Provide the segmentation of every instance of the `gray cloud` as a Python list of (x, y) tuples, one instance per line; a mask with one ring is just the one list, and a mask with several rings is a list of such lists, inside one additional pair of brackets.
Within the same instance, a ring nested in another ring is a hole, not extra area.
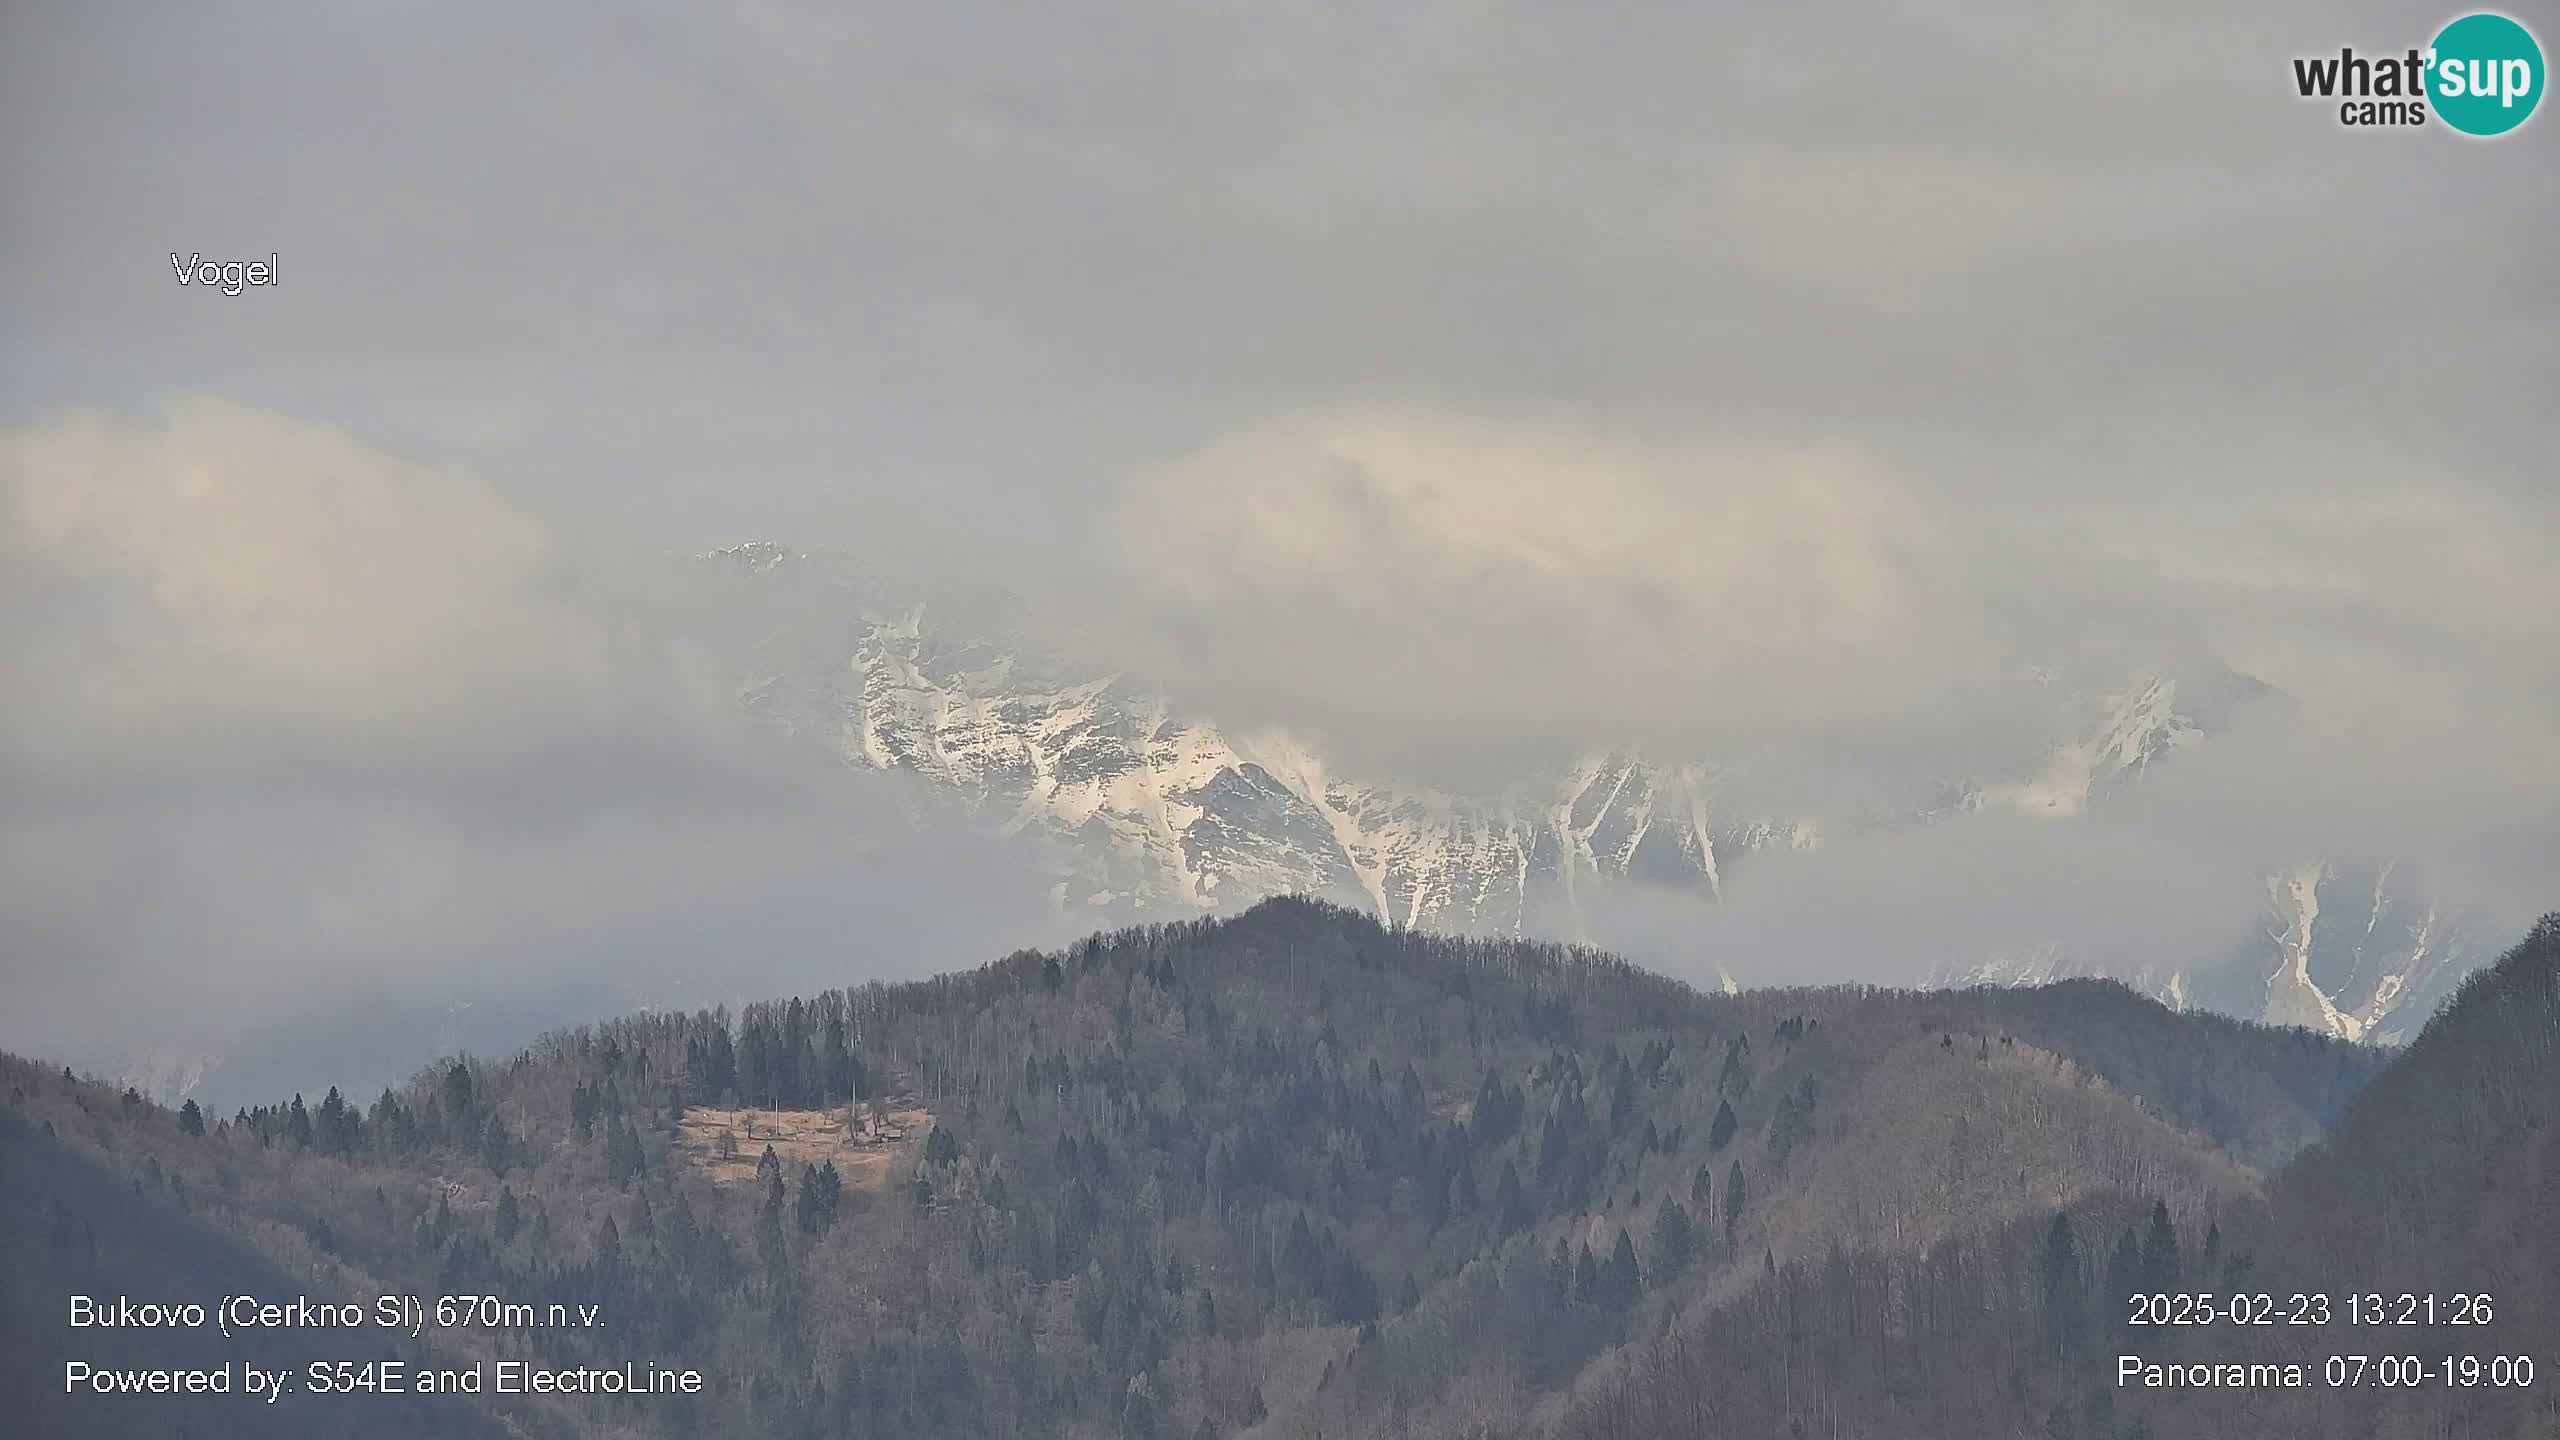
[(2074, 546), (2067, 566), (2035, 554), (2032, 530), (1947, 511), (1880, 458), (1845, 447), (1792, 451), (1717, 441), (1667, 446), (1565, 427), (1375, 413), (1310, 416), (1245, 434), (1146, 477), (1111, 511), (1099, 582), (1067, 615), (1103, 614), (1104, 647), (1234, 713), (1294, 719), (1367, 768), (1478, 787), (1593, 744), (1720, 761), (1731, 785), (1785, 783), (1801, 805), (1806, 787), (1862, 778), (1990, 774), (2032, 763), (2063, 721), (2035, 666), (2118, 678), (2186, 643), (2170, 606), (2123, 606), (2125, 590), (2158, 591), (2108, 544)]
[(856, 777), (749, 730), (735, 703), (734, 657), (720, 654), (713, 577), (690, 565), (592, 552), (460, 472), (402, 461), (340, 433), (220, 402), (188, 400), (156, 419), (80, 413), (0, 437), (0, 564), (13, 614), (37, 617), (6, 642), (13, 704), (0, 743), (0, 903), (11, 918), (6, 959), (14, 1042), (98, 1055), (112, 1047), (223, 1047), (248, 1026), (335, 1018), (348, 1009), (578, 986), (617, 1004), (701, 1004), (940, 968), (1053, 934), (1034, 857), (948, 830), (890, 780)]
[[(881, 502), (976, 532), (991, 496), (1019, 535), (1127, 468), (1287, 414), (1357, 402), (1508, 416), (1521, 406), (1582, 408), (1617, 426), (1751, 425), (1776, 445), (1865, 440), (1972, 493), (2031, 499), (2052, 485), (2220, 492), (2226, 479), (2373, 449), (2461, 455), (2490, 470), (2550, 460), (2549, 434), (2529, 426), (2553, 343), (2534, 309), (2556, 201), (2532, 176), (2540, 138), (2467, 146), (2439, 133), (2352, 135), (2287, 92), (2292, 54), (2398, 43), (2417, 22), (2390, 7), (1964, 16), (1880, 7), (1808, 17), (1631, 4), (1590, 12), (1495, 4), (1317, 12), (1123, 3), (1034, 18), (985, 8), (617, 7), (609, 14), (443, 6), (263, 7), (190, 32), (145, 6), (80, 6), (13, 25), (5, 166), (13, 269), (0, 286), (16, 386), (76, 402), (208, 383), (260, 405), (414, 435), (657, 533), (771, 525), (865, 539)], [(286, 254), (285, 284), (235, 301), (179, 291), (164, 252)]]
[[(2515, 907), (2560, 866), (2555, 469), (2550, 122), (2492, 145), (2429, 132), (2353, 134), (2288, 91), (2293, 54), (2404, 48), (2442, 17), (2382, 5), (2033, 10), (1433, 4), (1294, 12), (1130, 1), (1033, 14), (990, 7), (283, 5), (175, 24), (161, 7), (104, 3), (12, 14), (0, 98), (0, 415), (13, 420), (8, 759), (16, 874), (50, 955), (155, 923), (94, 877), (167, 863), (214, 898), (302, 892), (220, 840), (254, 785), (281, 852), (368, 870), (345, 905), (403, 916), (399, 875), (492, 889), (555, 865), (588, 881), (508, 902), (572, 928), (667, 884), (662, 832), (814, 875), (839, 822), (739, 752), (691, 592), (620, 556), (770, 533), (1033, 594), (1065, 644), (1162, 678), (1224, 719), (1309, 730), (1355, 763), (1471, 783), (1579, 745), (1624, 744), (1727, 761), (1736, 800), (1848, 810), (1921, 780), (2015, 768), (2055, 715), (2023, 670), (2236, 665), (2299, 703), (2181, 765), (2143, 814), (2068, 842), (1986, 821), (1928, 893), (2038, 862), (2219, 906), (2226, 881), (2177, 882), (2195, 855), (2256, 860), (2306, 843), (2430, 852)], [(231, 299), (174, 284), (167, 252), (283, 257), (280, 286)], [(1897, 839), (1825, 863), (1889, 898)], [(1914, 900), (1877, 932), (1988, 925)], [(66, 404), (142, 413), (194, 391), (168, 423), (54, 418)], [(604, 821), (639, 776), (653, 818)]]

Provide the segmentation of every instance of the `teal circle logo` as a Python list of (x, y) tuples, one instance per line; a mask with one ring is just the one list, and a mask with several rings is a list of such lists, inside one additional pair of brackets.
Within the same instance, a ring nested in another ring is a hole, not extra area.
[(2460, 18), (2445, 27), (2432, 42), (2426, 74), (2426, 98), (2437, 115), (2456, 130), (2475, 136), (2497, 136), (2519, 127), (2535, 110), (2545, 87), (2544, 55), (2533, 35), (2518, 22), (2501, 14), (2479, 13)]

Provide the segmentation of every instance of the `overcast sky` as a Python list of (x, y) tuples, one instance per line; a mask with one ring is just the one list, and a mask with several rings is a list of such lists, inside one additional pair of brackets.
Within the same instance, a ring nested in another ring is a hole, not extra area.
[[(0, 420), (7, 473), (9, 970), (25, 1045), (93, 999), (92, 966), (152, 975), (176, 934), (308, 976), (351, 947), (436, 944), (500, 970), (524, 954), (430, 924), (503, 873), (557, 932), (610, 930), (605, 913), (705, 852), (738, 861), (686, 915), (787, 914), (840, 927), (821, 883), (768, 904), (740, 836), (788, 834), (802, 876), (847, 833), (789, 786), (741, 780), (712, 662), (669, 636), (668, 595), (627, 557), (771, 535), (1055, 594), (1060, 633), (1230, 719), (1306, 730), (1356, 767), (1471, 785), (1584, 745), (1766, 759), (1775, 791), (1850, 775), (1978, 774), (2042, 735), (2027, 664), (2089, 677), (2227, 663), (2283, 686), (2307, 720), (2220, 760), (2169, 850), (2245, 831), (2258, 855), (2340, 828), (2376, 850), (2434, 845), (2515, 910), (2560, 866), (2560, 423), (2554, 420), (2560, 136), (2547, 116), (2492, 144), (2427, 130), (2355, 132), (2290, 92), (2291, 56), (2418, 46), (2449, 16), (2410, 5), (2147, 6), (899, 5), (29, 4), (8, 0), (0, 49)], [(169, 254), (280, 259), (279, 284), (233, 298), (176, 283)], [(2552, 47), (2560, 13), (2516, 7)]]

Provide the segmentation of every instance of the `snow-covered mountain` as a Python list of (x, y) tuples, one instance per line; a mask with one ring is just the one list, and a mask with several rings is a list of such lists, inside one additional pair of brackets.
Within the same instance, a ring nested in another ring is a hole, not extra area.
[(2387, 1045), (2406, 1042), (2470, 971), (2496, 957), (2424, 887), (2410, 882), (2392, 865), (2360, 869), (2310, 863), (2268, 879), (2269, 915), (2263, 936), (2234, 960), (2183, 981), (2190, 1002)]
[[(1718, 891), (1722, 867), (1753, 850), (1814, 843), (1809, 828), (1715, 811), (1712, 772), (1702, 765), (1658, 766), (1628, 756), (1601, 755), (1486, 797), (1333, 774), (1321, 754), (1279, 732), (1231, 733), (1115, 676), (1068, 676), (1008, 643), (940, 632), (919, 605), (883, 603), (845, 580), (843, 614), (779, 615), (758, 641), (743, 701), (751, 712), (866, 769), (909, 772), (933, 782), (959, 811), (1003, 831), (1049, 841), (1058, 866), (1057, 901), (1098, 919), (1239, 908), (1276, 893), (1312, 893), (1366, 906), (1397, 924), (1506, 933), (1551, 929), (1574, 913), (1580, 892), (1601, 881), (1631, 881)], [(760, 575), (792, 563), (784, 552), (762, 544), (717, 554)]]
[[(1310, 893), (1364, 906), (1394, 923), (1459, 931), (1580, 936), (1587, 902), (1611, 886), (1665, 887), (1719, 900), (1728, 868), (1755, 856), (1818, 846), (1812, 822), (1727, 810), (1713, 765), (1603, 753), (1488, 795), (1456, 795), (1383, 777), (1337, 774), (1315, 749), (1277, 731), (1233, 731), (1118, 676), (1073, 673), (995, 625), (952, 625), (839, 562), (760, 541), (706, 557), (745, 580), (753, 597), (741, 696), (750, 714), (859, 768), (918, 776), (956, 817), (1042, 844), (1051, 860), (1055, 903), (1095, 924), (1243, 907), (1274, 893)], [(2384, 1042), (2405, 1038), (2473, 963), (2476, 946), (2421, 893), (2393, 879), (2310, 865), (2270, 879), (2267, 930), (2223, 958), (2122, 977), (2165, 1000)], [(1877, 823), (1925, 823), (1950, 812), (2004, 809), (2057, 818), (2079, 815), (2211, 733), (2266, 687), (2244, 676), (2160, 677), (2071, 703), (2076, 718), (2033, 775), (1949, 785), (1943, 803)], [(2074, 956), (2030, 945), (1929, 976), (1935, 984), (2034, 983), (2080, 973)]]
[[(2163, 964), (2118, 977), (2178, 1009), (2192, 1006), (2384, 1044), (2405, 1043), (2471, 969), (2493, 957), (2429, 890), (2389, 864), (2363, 869), (2309, 860), (2266, 878), (2267, 905), (2261, 931), (2226, 956)], [(2262, 682), (2223, 674), (2204, 684), (2153, 677), (2097, 702), (2087, 734), (2056, 746), (2043, 769), (2030, 779), (1966, 787), (1957, 803), (1969, 809), (2004, 807), (2031, 814), (2076, 815), (2223, 725), (2235, 707), (2269, 693)], [(2089, 973), (2074, 957), (2053, 946), (2027, 946), (1973, 960), (1932, 977), (1938, 985), (2038, 984)]]
[(2270, 692), (2264, 684), (2249, 677), (2225, 672), (2190, 678), (2146, 677), (2123, 690), (2091, 696), (2081, 702), (2077, 729), (2054, 745), (2041, 769), (2028, 778), (1967, 784), (1959, 793), (1957, 806), (1966, 810), (2006, 809), (2032, 815), (2071, 816), (2144, 777), (2154, 765), (2226, 724), (2233, 709)]
[[(2267, 902), (2260, 932), (2223, 953), (2111, 975), (2177, 1009), (2203, 1009), (2385, 1045), (2405, 1044), (2470, 972), (2496, 956), (2426, 888), (2402, 878), (2394, 865), (2362, 869), (2309, 862), (2266, 878)], [(1927, 978), (1933, 986), (2034, 985), (2101, 973), (2056, 946), (2030, 944), (1947, 966)]]

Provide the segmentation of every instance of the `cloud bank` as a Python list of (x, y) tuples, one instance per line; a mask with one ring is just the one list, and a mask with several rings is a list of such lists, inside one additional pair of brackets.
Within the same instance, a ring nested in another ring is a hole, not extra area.
[[(1011, 588), (1040, 631), (1235, 724), (1305, 730), (1355, 768), (1469, 787), (1594, 746), (1714, 759), (1731, 807), (1863, 814), (1949, 779), (2016, 776), (2080, 691), (2147, 669), (2254, 674), (2291, 698), (2160, 773), (2137, 807), (2066, 834), (1984, 817), (1921, 857), (1894, 831), (1761, 877), (1762, 954), (1815, 974), (1971, 944), (2011, 916), (2108, 946), (2190, 947), (2254, 899), (2218, 877), (2315, 850), (2417, 856), (2507, 912), (2535, 909), (2560, 865), (2555, 600), (2560, 205), (2545, 122), (2493, 145), (2428, 132), (2351, 134), (2289, 91), (2293, 55), (2402, 48), (2434, 21), (2394, 6), (1554, 8), (1501, 1), (1286, 9), (1119, 0), (1063, 9), (273, 4), (197, 27), (105, 0), (13, 15), (0, 86), (0, 423), (7, 424), (5, 791), (11, 976), (53, 1022), (191, 945), (202, 1003), (365, 947), (485, 974), (537, 966), (536, 932), (654, 956), (653, 936), (767, 916), (766, 945), (811, 954), (852, 921), (819, 877), (897, 863), (848, 839), (832, 793), (739, 743), (702, 596), (630, 556), (766, 537), (863, 554), (949, 589)], [(167, 253), (282, 257), (281, 284), (234, 299), (173, 283)]]
[[(1857, 451), (1645, 443), (1573, 426), (1526, 427), (1435, 416), (1356, 413), (1297, 418), (1216, 444), (1133, 481), (1099, 546), (1107, 580), (1065, 613), (1109, 615), (1093, 645), (1152, 674), (1181, 676), (1198, 704), (1328, 737), (1376, 774), (1418, 775), (1481, 791), (1583, 749), (1629, 746), (1662, 760), (1711, 760), (1723, 813), (1822, 819), (1825, 851), (1741, 873), (1718, 920), (1673, 939), (1662, 915), (1634, 924), (1676, 955), (1716, 946), (1762, 978), (1808, 973), (1910, 979), (1916, 966), (2028, 943), (2056, 944), (2088, 962), (2147, 966), (2223, 952), (2258, 928), (2266, 873), (2310, 859), (2407, 866), (2508, 927), (2547, 909), (2560, 860), (2560, 581), (2542, 557), (2560, 533), (2553, 507), (2427, 463), (2272, 478), (2219, 504), (2058, 488), (2007, 508), (1964, 504), (1960, 486)], [(1871, 823), (1943, 802), (1947, 786), (2033, 777), (2053, 745), (2093, 724), (2091, 700), (2150, 675), (2182, 680), (2190, 708), (2233, 671), (2274, 687), (2272, 697), (2203, 718), (2217, 733), (2071, 823), (1992, 812), (1919, 828)]]
[(543, 987), (587, 990), (593, 1004), (705, 1004), (959, 965), (1053, 932), (1030, 858), (935, 827), (906, 795), (746, 730), (729, 665), (693, 618), (709, 601), (689, 567), (591, 553), (464, 473), (402, 460), (333, 430), (198, 398), (151, 418), (79, 413), (0, 438), (0, 563), (13, 616), (6, 659), (13, 697), (0, 745), (0, 909), (9, 914), (10, 1043), (89, 1054), (159, 1045), (218, 1049), (245, 1027)]

